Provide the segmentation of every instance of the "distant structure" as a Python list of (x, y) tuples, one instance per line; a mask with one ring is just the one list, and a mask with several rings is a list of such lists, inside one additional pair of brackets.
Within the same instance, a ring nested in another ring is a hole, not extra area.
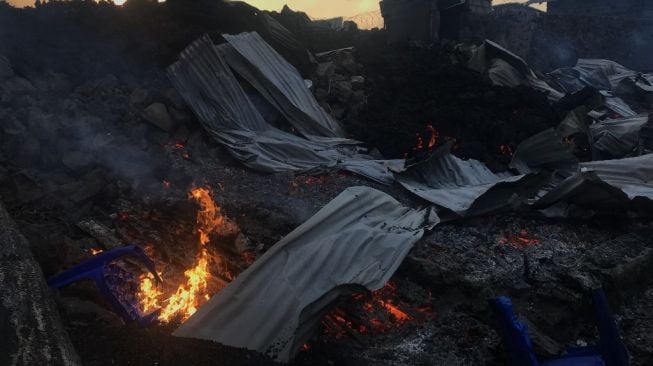
[(380, 2), (381, 13), (385, 21), (385, 27), (392, 40), (403, 40), (429, 42), (437, 40), (441, 37), (456, 39), (459, 31), (461, 16), (466, 13), (477, 13), (486, 14), (492, 12), (492, 0), (384, 0)]
[(653, 1), (649, 0), (554, 0), (548, 1), (548, 13), (552, 14), (569, 15), (575, 15), (582, 14), (586, 16), (620, 16), (641, 18), (642, 17), (653, 17)]

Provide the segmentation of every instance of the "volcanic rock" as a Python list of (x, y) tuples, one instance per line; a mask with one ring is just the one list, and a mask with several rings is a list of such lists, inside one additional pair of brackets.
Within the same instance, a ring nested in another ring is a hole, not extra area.
[(0, 82), (4, 81), (9, 78), (13, 76), (14, 76), (14, 74), (13, 70), (9, 61), (6, 57), (2, 56), (0, 56)]
[(142, 105), (146, 103), (150, 97), (150, 94), (148, 90), (143, 88), (137, 88), (130, 94), (129, 99), (130, 105)]
[(153, 103), (144, 110), (141, 116), (147, 121), (161, 129), (167, 132), (171, 131), (175, 125), (175, 123), (168, 112), (168, 110), (163, 103)]
[(365, 79), (363, 76), (357, 75), (359, 76), (352, 76), (351, 79), (351, 83), (354, 90), (360, 90), (364, 88), (365, 83)]

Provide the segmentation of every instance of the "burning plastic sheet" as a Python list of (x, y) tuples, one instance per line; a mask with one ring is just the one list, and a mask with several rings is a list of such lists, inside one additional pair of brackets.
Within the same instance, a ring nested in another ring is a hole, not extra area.
[(236, 35), (222, 35), (232, 47), (225, 45), (220, 47), (220, 52), (229, 65), (284, 115), (289, 122), (303, 135), (309, 139), (313, 136), (334, 137), (344, 137), (345, 135), (340, 123), (323, 110), (305, 84), (303, 79), (297, 70), (280, 55), (255, 32)]
[(462, 160), (449, 153), (449, 145), (435, 151), (429, 159), (409, 167), (403, 171), (396, 174), (397, 179), (407, 190), (424, 199), (439, 206), (446, 208), (461, 216), (483, 214), (503, 208), (509, 205), (511, 199), (527, 181), (527, 175), (498, 175), (489, 170), (482, 162), (474, 160)]
[(382, 288), (391, 277), (415, 242), (421, 238), (425, 231), (438, 223), (438, 217), (429, 209), (420, 211), (407, 208), (386, 194), (368, 187), (354, 187), (346, 190), (307, 221), (281, 240), (223, 290), (197, 311), (188, 321), (175, 331), (174, 336), (206, 339), (237, 347), (241, 347), (269, 354), (277, 360), (285, 362), (291, 359), (317, 326), (328, 305), (341, 294), (350, 291), (352, 286), (361, 286), (373, 291)]
[(168, 74), (174, 86), (194, 112), (203, 126), (239, 160), (252, 169), (272, 173), (290, 171), (301, 173), (318, 173), (331, 170), (345, 169), (385, 184), (392, 184), (393, 178), (386, 166), (391, 162), (375, 160), (358, 152), (357, 142), (343, 138), (314, 136), (309, 140), (280, 130), (268, 124), (248, 97), (232, 73), (224, 59), (209, 37), (204, 36), (191, 44), (180, 56), (179, 61), (169, 67)]

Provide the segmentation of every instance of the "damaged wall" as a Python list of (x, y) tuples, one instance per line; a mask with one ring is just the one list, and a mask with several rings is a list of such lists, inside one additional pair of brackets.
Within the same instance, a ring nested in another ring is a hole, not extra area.
[(399, 41), (404, 40), (430, 42), (443, 38), (457, 39), (462, 20), (461, 15), (469, 13), (474, 14), (487, 14), (492, 11), (491, 0), (385, 0), (380, 2), (381, 12), (384, 18), (386, 29), (390, 36), (390, 41)]
[(548, 2), (548, 12), (551, 14), (560, 14), (573, 15), (581, 13), (587, 16), (629, 16), (634, 17), (649, 16), (653, 16), (653, 3), (647, 0), (621, 0), (617, 1), (613, 0), (557, 0)]
[(637, 18), (621, 16), (596, 16), (577, 11), (573, 14), (563, 14), (545, 13), (532, 8), (516, 4), (507, 4), (494, 7), (494, 11), (490, 15), (466, 14), (461, 22), (462, 26), (460, 37), (461, 41), (480, 43), (485, 39), (491, 39), (527, 60), (536, 70), (549, 71), (560, 67), (573, 66), (578, 58), (598, 58), (614, 60), (629, 68), (644, 71), (653, 70), (653, 55), (650, 51), (653, 47), (653, 25), (645, 15)]

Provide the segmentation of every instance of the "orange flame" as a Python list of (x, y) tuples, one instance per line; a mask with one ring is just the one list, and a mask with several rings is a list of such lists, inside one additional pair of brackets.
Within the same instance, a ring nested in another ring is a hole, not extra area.
[(103, 250), (102, 249), (98, 249), (92, 248), (89, 250), (92, 255), (95, 256), (101, 253), (103, 253)]
[(183, 272), (187, 283), (179, 285), (176, 291), (166, 299), (163, 292), (155, 287), (152, 275), (142, 277), (139, 292), (139, 300), (144, 313), (150, 312), (157, 309), (161, 309), (158, 319), (162, 322), (169, 322), (173, 320), (184, 321), (194, 314), (200, 306), (210, 298), (208, 291), (208, 285), (212, 275), (209, 268), (210, 262), (216, 258), (212, 257), (206, 246), (210, 241), (211, 234), (223, 231), (232, 231), (237, 230), (237, 226), (225, 217), (213, 199), (211, 190), (207, 188), (193, 188), (189, 194), (189, 198), (199, 203), (200, 208), (196, 217), (198, 237), (200, 251), (197, 257), (195, 266)]
[(416, 132), (417, 141), (416, 146), (411, 150), (416, 151), (422, 150), (426, 148), (430, 151), (437, 145), (440, 136), (438, 131), (430, 124), (426, 124), (426, 129), (430, 135), (428, 143), (425, 145), (424, 139), (422, 138), (422, 134)]

